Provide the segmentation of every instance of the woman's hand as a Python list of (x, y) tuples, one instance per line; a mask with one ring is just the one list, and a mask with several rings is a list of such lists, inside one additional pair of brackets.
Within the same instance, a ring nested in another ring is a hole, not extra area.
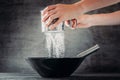
[(93, 26), (105, 26), (112, 25), (116, 25), (120, 24), (120, 11), (116, 11), (111, 13), (95, 14), (89, 15), (88, 14), (80, 15), (78, 18), (70, 20), (65, 21), (65, 23), (68, 27), (70, 24), (71, 21), (71, 26), (69, 27), (76, 28), (87, 28)]
[(85, 14), (87, 15), (82, 15), (75, 19), (73, 19), (65, 21), (65, 25), (71, 28), (71, 29), (82, 28), (88, 28), (92, 26), (92, 24), (90, 22), (91, 18), (90, 20), (91, 15), (89, 15)]
[[(48, 26), (52, 29), (53, 29), (60, 23), (64, 21), (69, 20), (76, 18), (80, 15), (87, 12), (97, 9), (105, 7), (111, 5), (115, 4), (119, 2), (120, 2), (120, 0), (108, 0), (110, 1), (102, 0), (97, 1), (99, 0), (91, 0), (93, 1), (89, 0), (80, 0), (79, 2), (72, 4), (58, 4), (49, 6), (43, 10), (43, 17), (42, 21), (46, 23), (46, 26)], [(98, 14), (98, 17), (97, 15), (94, 23), (93, 21), (93, 24), (98, 25), (102, 25), (106, 24), (105, 25), (109, 23), (110, 24), (118, 24), (118, 22), (117, 23), (113, 23), (109, 21), (108, 22), (108, 23), (104, 21), (103, 23), (103, 20), (100, 18), (102, 18), (101, 16), (103, 16), (105, 15), (101, 15), (99, 16)], [(91, 26), (90, 25), (86, 25), (86, 23), (82, 24), (81, 23), (76, 25), (87, 27)], [(58, 20), (53, 24), (50, 23), (55, 19), (58, 18)], [(117, 19), (117, 22), (118, 20), (119, 22), (119, 17), (117, 13), (118, 18), (113, 14)], [(106, 18), (107, 21), (108, 19), (108, 17), (104, 17)], [(101, 20), (96, 20), (99, 18)], [(112, 18), (114, 18), (113, 16)]]
[[(55, 4), (57, 5), (53, 5), (49, 6), (43, 10), (43, 17), (42, 21), (46, 23), (46, 26), (48, 26), (52, 29), (53, 29), (60, 23), (66, 20), (74, 19), (75, 18), (79, 16), (79, 15), (82, 14), (82, 7), (81, 9), (81, 13), (80, 12), (79, 9), (80, 11), (80, 7), (79, 7), (75, 4)], [(59, 18), (54, 24), (50, 25), (53, 20), (57, 18)]]

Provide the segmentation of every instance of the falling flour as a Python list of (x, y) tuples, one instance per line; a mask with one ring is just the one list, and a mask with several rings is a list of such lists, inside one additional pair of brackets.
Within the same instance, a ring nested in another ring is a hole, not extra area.
[(49, 33), (45, 33), (46, 39), (46, 47), (48, 51), (49, 55), (49, 57), (57, 58), (61, 58), (64, 57), (65, 48), (64, 41), (64, 32), (47, 32)]

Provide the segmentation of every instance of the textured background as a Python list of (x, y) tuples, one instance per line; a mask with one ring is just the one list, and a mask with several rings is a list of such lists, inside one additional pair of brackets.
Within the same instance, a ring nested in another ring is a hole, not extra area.
[[(44, 35), (41, 31), (40, 12), (40, 11), (48, 5), (52, 4), (61, 3), (72, 3), (78, 1), (76, 0), (0, 0), (0, 72), (11, 72), (30, 73), (34, 73), (34, 72), (30, 66), (29, 66), (25, 60), (25, 58), (33, 56), (48, 56), (48, 55), (45, 48), (45, 39)], [(71, 57), (76, 55), (80, 52), (96, 44), (96, 43), (100, 45), (100, 47), (101, 47), (99, 51), (87, 57), (83, 62), (76, 72), (77, 73), (120, 73), (120, 41), (120, 37), (119, 39), (120, 33), (120, 25), (116, 26), (104, 26), (92, 27), (88, 29), (83, 29), (71, 30), (67, 28), (65, 28), (65, 38), (66, 54), (64, 54), (68, 57)], [(98, 13), (103, 13), (112, 12), (118, 10), (120, 10), (120, 4), (116, 4), (116, 5), (101, 9), (90, 12), (89, 14)]]

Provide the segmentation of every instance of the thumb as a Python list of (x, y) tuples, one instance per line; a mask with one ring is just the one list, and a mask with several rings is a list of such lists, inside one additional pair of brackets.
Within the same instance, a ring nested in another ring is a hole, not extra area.
[(65, 21), (65, 25), (70, 28), (73, 29), (75, 29), (77, 26), (77, 20), (76, 19), (73, 19)]
[(65, 21), (65, 25), (68, 27), (70, 27), (70, 20), (66, 20), (68, 21)]
[(72, 19), (71, 21), (71, 25), (72, 29), (75, 29), (77, 26), (77, 20), (76, 19)]

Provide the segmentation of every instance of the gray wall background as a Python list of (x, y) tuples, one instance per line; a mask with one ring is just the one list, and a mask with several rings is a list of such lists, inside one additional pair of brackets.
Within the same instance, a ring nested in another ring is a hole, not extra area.
[[(27, 62), (26, 63), (25, 58), (32, 57), (40, 56), (41, 57), (48, 56), (48, 55), (45, 48), (45, 37), (43, 33), (41, 32), (40, 11), (48, 5), (52, 4), (61, 3), (73, 3), (77, 1), (78, 0), (0, 0), (0, 72), (11, 72), (30, 73), (34, 73), (34, 72)], [(101, 48), (100, 49), (100, 50), (93, 54), (87, 57), (83, 62), (76, 72), (77, 73), (120, 73), (120, 41), (120, 37), (119, 39), (120, 33), (120, 25), (116, 26), (104, 26), (92, 27), (88, 29), (84, 29), (70, 30), (69, 28), (65, 28), (65, 35), (66, 57), (71, 57), (76, 55), (80, 52), (96, 44), (99, 44)], [(89, 14), (98, 13), (104, 13), (116, 11), (116, 10), (120, 10), (120, 4), (117, 4), (106, 8), (104, 8), (90, 12)]]

